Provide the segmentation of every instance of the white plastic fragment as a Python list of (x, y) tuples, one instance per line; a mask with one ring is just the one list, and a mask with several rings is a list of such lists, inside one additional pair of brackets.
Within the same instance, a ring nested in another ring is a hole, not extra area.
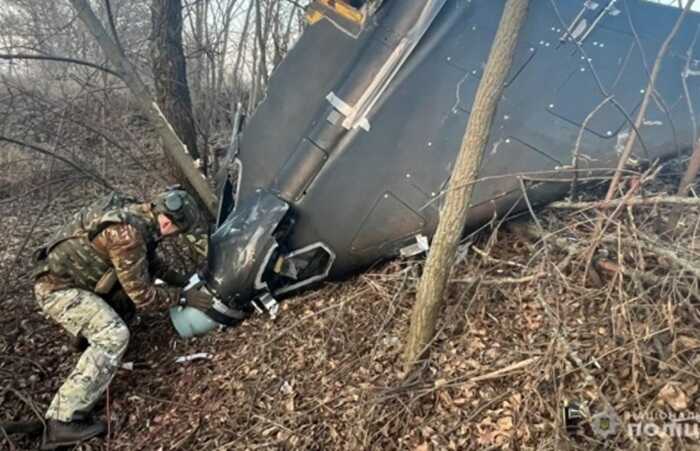
[(289, 395), (293, 393), (293, 389), (291, 385), (285, 380), (281, 386), (280, 387), (280, 392), (286, 395)]
[(185, 356), (181, 356), (177, 358), (176, 357), (175, 363), (185, 363), (190, 361), (199, 360), (211, 360), (213, 356), (211, 354), (207, 353), (196, 353), (189, 355)]
[(186, 291), (199, 284), (200, 280), (199, 275), (195, 273), (189, 280), (187, 284), (184, 289), (184, 291)]
[(625, 130), (617, 135), (617, 142), (615, 148), (616, 154), (621, 155), (624, 151), (624, 147), (625, 149), (626, 142), (630, 135), (629, 130)]
[(401, 249), (400, 253), (403, 258), (407, 258), (421, 254), (427, 251), (429, 248), (428, 238), (425, 236), (420, 234), (415, 237), (416, 238), (416, 242)]
[(336, 110), (342, 114), (346, 117), (353, 113), (353, 108), (340, 98), (333, 92), (331, 92), (325, 97), (329, 102)]

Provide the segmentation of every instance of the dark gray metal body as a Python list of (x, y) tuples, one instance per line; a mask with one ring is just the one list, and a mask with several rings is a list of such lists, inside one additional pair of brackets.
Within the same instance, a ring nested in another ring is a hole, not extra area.
[[(342, 127), (336, 109), (354, 105), (416, 19), (420, 2), (387, 0), (360, 37), (354, 40), (324, 20), (310, 27), (274, 73), (266, 97), (243, 131), (237, 156), (242, 168), (237, 200), (245, 206), (262, 191), (271, 193), (288, 203), (296, 222), (280, 245), (287, 253), (321, 243), (330, 255), (317, 276), (340, 277), (397, 254), (420, 234), (431, 237), (436, 229), (441, 198), (459, 149), (476, 91), (504, 5), (504, 0), (448, 0), (366, 117), (370, 129)], [(582, 136), (578, 168), (592, 171), (613, 167), (640, 104), (656, 54), (680, 14), (680, 10), (636, 0), (617, 1), (606, 11), (609, 0), (601, 0), (598, 10), (583, 9), (581, 0), (534, 0), (523, 31), (505, 92), (500, 102), (469, 213), (468, 230), (521, 203), (523, 197), (519, 177), (571, 180), (574, 146), (585, 119), (608, 95), (613, 97), (591, 118)], [(686, 63), (685, 56), (699, 24), (698, 15), (692, 13), (679, 33), (663, 66), (657, 88), (663, 101), (651, 103), (634, 158), (642, 162), (668, 157), (691, 147), (693, 131), (681, 77)], [(531, 203), (545, 204), (565, 194), (571, 182), (531, 183), (527, 184)], [(582, 40), (580, 49), (571, 39), (560, 40), (576, 17), (587, 19), (590, 30), (574, 30)], [(700, 111), (700, 77), (687, 78), (695, 111)], [(271, 262), (260, 254), (243, 269), (256, 273)], [(213, 272), (239, 271), (233, 262), (213, 261)], [(247, 244), (212, 240), (212, 246), (233, 246), (232, 255)], [(635, 24), (644, 52), (642, 56), (630, 24)], [(339, 106), (328, 99), (329, 92), (346, 103)], [(231, 293), (221, 293), (224, 298), (231, 299)], [(698, 60), (690, 67), (700, 69)]]

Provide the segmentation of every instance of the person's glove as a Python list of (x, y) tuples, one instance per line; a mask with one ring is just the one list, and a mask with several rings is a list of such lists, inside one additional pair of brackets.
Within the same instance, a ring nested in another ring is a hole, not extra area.
[(205, 292), (198, 289), (192, 289), (185, 292), (184, 297), (186, 306), (193, 307), (205, 312), (210, 308), (213, 302), (213, 297), (209, 294)]
[(176, 287), (182, 288), (186, 286), (189, 280), (189, 277), (177, 271), (168, 269), (162, 274), (160, 278), (167, 284), (171, 286)]

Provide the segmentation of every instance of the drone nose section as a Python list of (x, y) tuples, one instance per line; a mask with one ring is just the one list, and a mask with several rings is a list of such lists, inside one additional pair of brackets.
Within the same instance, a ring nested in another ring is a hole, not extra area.
[(275, 195), (259, 189), (254, 195), (244, 200), (219, 228), (211, 235), (210, 240), (206, 281), (207, 286), (215, 296), (227, 304), (242, 306), (249, 304), (260, 291), (264, 291), (266, 287), (256, 284), (256, 278), (272, 259), (278, 248), (278, 243), (290, 212), (290, 205)]

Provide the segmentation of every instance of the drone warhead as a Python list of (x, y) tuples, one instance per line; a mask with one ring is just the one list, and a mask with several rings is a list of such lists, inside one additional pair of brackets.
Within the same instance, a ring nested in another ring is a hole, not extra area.
[(212, 305), (205, 311), (186, 306), (177, 306), (170, 309), (171, 319), (178, 333), (184, 337), (204, 334), (220, 326), (233, 326), (242, 320), (258, 304), (268, 310), (274, 307), (270, 302), (271, 294), (266, 279), (266, 270), (272, 262), (276, 262), (280, 249), (280, 242), (291, 224), (289, 205), (274, 195), (263, 191), (259, 191), (236, 209), (217, 229), (210, 237), (207, 269), (202, 280), (196, 275), (185, 290), (202, 290), (212, 296)]

